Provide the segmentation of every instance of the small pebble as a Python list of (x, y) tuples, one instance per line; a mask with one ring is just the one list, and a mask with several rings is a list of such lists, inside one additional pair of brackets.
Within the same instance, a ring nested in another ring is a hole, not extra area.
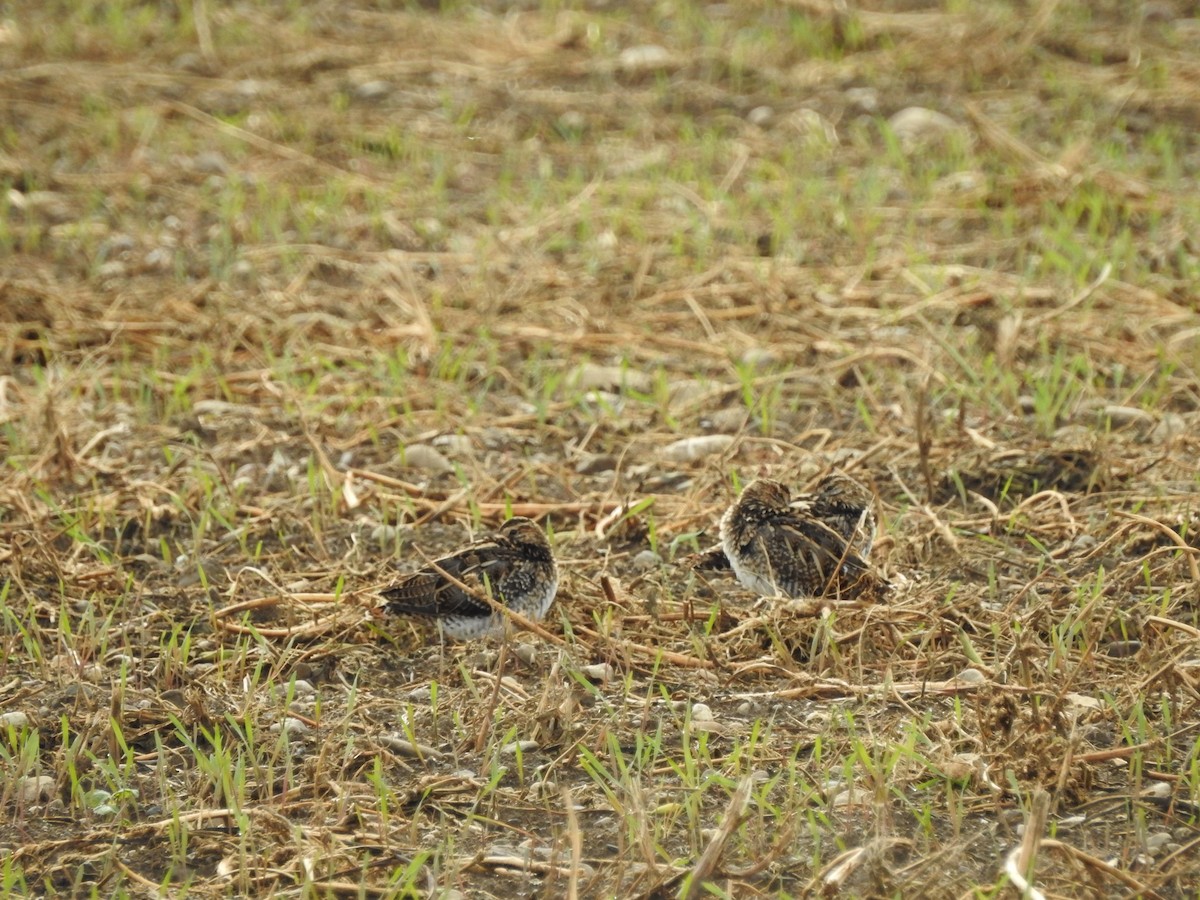
[(6, 712), (0, 715), (0, 729), (6, 729), (10, 726), (17, 731), (29, 725), (30, 719), (26, 713), (19, 711)]
[(353, 94), (356, 99), (368, 102), (378, 102), (387, 97), (393, 90), (392, 84), (384, 80), (372, 80), (359, 85), (354, 88)]
[(671, 54), (664, 48), (658, 45), (640, 45), (627, 48), (620, 53), (617, 61), (619, 66), (623, 69), (634, 72), (656, 69), (666, 66), (671, 60)]
[(401, 453), (401, 464), (406, 467), (420, 469), (437, 473), (453, 472), (455, 467), (444, 454), (435, 447), (425, 444), (413, 444), (404, 448)]
[(747, 115), (747, 121), (755, 126), (762, 127), (768, 124), (774, 116), (774, 111), (771, 107), (763, 105), (753, 108)]
[(1072, 552), (1077, 553), (1089, 551), (1097, 546), (1099, 542), (1097, 538), (1092, 535), (1084, 534), (1080, 534), (1071, 542), (1071, 548)]
[(282, 722), (273, 724), (270, 728), (272, 733), (284, 733), (290, 741), (300, 740), (310, 729), (308, 725), (300, 719), (293, 717), (285, 717)]
[(637, 572), (642, 573), (652, 570), (661, 566), (663, 561), (661, 556), (652, 550), (647, 549), (641, 551), (634, 556), (630, 562), (631, 567)]
[(974, 754), (958, 753), (942, 764), (941, 769), (948, 779), (957, 782), (964, 782), (970, 779), (976, 769), (977, 756)]
[(700, 420), (701, 427), (708, 431), (726, 434), (755, 430), (760, 422), (757, 418), (751, 419), (748, 411), (743, 408), (731, 407), (714, 411)]
[(899, 111), (889, 118), (889, 124), (905, 151), (913, 151), (922, 146), (943, 138), (951, 133), (962, 130), (958, 123), (948, 116), (937, 111), (921, 107), (908, 107)]
[(776, 351), (766, 347), (757, 346), (746, 349), (741, 356), (741, 363), (748, 368), (755, 370), (761, 370), (778, 364), (780, 357)]
[(18, 780), (18, 792), (21, 799), (25, 804), (47, 801), (53, 795), (56, 781), (52, 776), (41, 775), (39, 776), (26, 776)]
[(537, 658), (537, 646), (527, 643), (519, 643), (511, 648), (513, 653), (516, 658), (526, 665), (533, 665)]
[(877, 89), (866, 87), (848, 88), (844, 93), (847, 103), (854, 107), (860, 112), (874, 115), (879, 109), (879, 97)]
[(583, 397), (585, 405), (595, 412), (604, 412), (621, 413), (625, 407), (625, 398), (619, 394), (610, 391), (600, 390), (589, 390)]
[(937, 180), (932, 187), (935, 194), (950, 195), (969, 195), (984, 191), (987, 186), (987, 179), (983, 173), (971, 170), (966, 170), (951, 173)]
[(672, 442), (663, 448), (662, 454), (666, 459), (677, 462), (688, 462), (697, 460), (726, 451), (734, 443), (734, 436), (722, 434), (713, 434), (685, 438)]
[(973, 668), (968, 668), (961, 671), (955, 676), (955, 680), (965, 683), (972, 684), (978, 684), (985, 683), (987, 679), (985, 675), (979, 671)]
[(1151, 441), (1158, 442), (1164, 442), (1180, 434), (1184, 433), (1187, 428), (1187, 424), (1183, 417), (1178, 414), (1169, 412), (1162, 415), (1161, 419), (1150, 431), (1148, 436)]
[(1148, 835), (1145, 842), (1146, 849), (1149, 853), (1154, 854), (1162, 851), (1171, 840), (1171, 836), (1169, 832), (1161, 832)]
[(158, 247), (149, 251), (142, 262), (148, 270), (165, 271), (170, 268), (173, 260), (173, 255), (171, 251), (162, 247)]
[(378, 737), (379, 743), (397, 753), (403, 756), (429, 760), (437, 760), (441, 758), (442, 754), (434, 748), (427, 745), (416, 743), (393, 735), (383, 734)]
[(1172, 796), (1173, 790), (1172, 784), (1164, 781), (1153, 783), (1142, 792), (1142, 796), (1151, 798), (1166, 799)]
[(97, 260), (104, 260), (131, 251), (136, 245), (134, 239), (126, 233), (116, 233), (101, 243), (97, 251)]
[(192, 166), (195, 171), (201, 174), (210, 175), (214, 174), (223, 175), (229, 171), (228, 162), (220, 152), (210, 150), (198, 153), (192, 160)]
[(315, 687), (308, 681), (304, 679), (296, 679), (292, 684), (293, 695), (298, 697), (303, 696), (313, 696), (316, 692)]
[(611, 664), (605, 663), (599, 663), (580, 667), (579, 672), (590, 681), (603, 683), (608, 681), (614, 677), (615, 672)]
[(555, 780), (535, 780), (530, 785), (531, 790), (534, 795), (545, 798), (558, 796), (559, 792), (558, 784)]
[(176, 57), (171, 64), (173, 68), (195, 74), (207, 74), (209, 68), (199, 53), (187, 52)]
[(653, 378), (646, 373), (622, 366), (606, 366), (583, 362), (567, 379), (568, 386), (583, 390), (600, 389), (628, 389), (647, 394), (653, 389)]
[(431, 441), (432, 445), (450, 456), (471, 456), (475, 444), (469, 436), (461, 434), (447, 434), (436, 437)]
[(500, 749), (502, 755), (514, 755), (519, 751), (522, 753), (530, 753), (538, 750), (540, 746), (537, 741), (528, 740), (509, 743)]
[(587, 119), (580, 111), (574, 110), (568, 110), (559, 116), (557, 124), (560, 130), (566, 133), (581, 133), (586, 127), (587, 123)]
[(390, 544), (397, 540), (400, 535), (410, 530), (409, 528), (385, 523), (380, 523), (371, 529), (369, 536), (372, 543), (383, 545)]
[(714, 716), (712, 710), (706, 703), (696, 703), (691, 706), (691, 718), (693, 722), (709, 722), (714, 721)]
[(835, 795), (830, 802), (830, 806), (834, 808), (838, 808), (850, 806), (861, 802), (865, 799), (863, 791), (844, 790)]

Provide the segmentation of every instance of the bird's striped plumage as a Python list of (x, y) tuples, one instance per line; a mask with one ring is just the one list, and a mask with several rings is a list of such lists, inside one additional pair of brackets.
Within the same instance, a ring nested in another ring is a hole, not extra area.
[(381, 592), (387, 612), (429, 618), (437, 622), (446, 635), (459, 640), (467, 640), (504, 632), (505, 616), (480, 598), (489, 595), (497, 602), (532, 620), (544, 618), (557, 592), (558, 570), (549, 541), (541, 528), (526, 517), (512, 517), (490, 537), (476, 542), (457, 552), (439, 559), (404, 577)]

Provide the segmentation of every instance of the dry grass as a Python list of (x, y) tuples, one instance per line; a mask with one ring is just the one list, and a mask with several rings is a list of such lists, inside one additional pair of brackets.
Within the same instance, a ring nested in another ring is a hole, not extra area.
[[(28, 10), (0, 28), (0, 360), (0, 597), (0, 795), (4, 893), (288, 896), (1011, 896), (1023, 880), (1047, 896), (1194, 896), (1200, 876), (1200, 630), (1198, 280), (1200, 74), (1193, 3), (1032, 3), (828, 3), (504, 5), (152, 4), (117, 0)], [(884, 602), (763, 601), (678, 562), (709, 539), (737, 484), (761, 472), (800, 485), (837, 464), (878, 492), (882, 533), (872, 560), (895, 586)], [(550, 526), (566, 578), (544, 633), (443, 650), (422, 629), (373, 614), (373, 586), (517, 512)], [(908, 135), (893, 114), (913, 105), (949, 115)]]

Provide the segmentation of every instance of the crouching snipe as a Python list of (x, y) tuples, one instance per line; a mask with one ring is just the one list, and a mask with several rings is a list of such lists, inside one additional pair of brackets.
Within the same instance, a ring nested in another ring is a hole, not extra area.
[(818, 485), (817, 491), (794, 502), (788, 488), (775, 480), (761, 479), (751, 482), (725, 513), (720, 524), (721, 548), (740, 584), (764, 595), (782, 594), (789, 597), (856, 596), (874, 580), (864, 558), (874, 538), (875, 525), (869, 494), (846, 476), (834, 476)]
[(544, 618), (556, 594), (558, 583), (558, 570), (549, 541), (541, 528), (528, 518), (514, 517), (502, 524), (494, 535), (429, 564), (381, 591), (387, 612), (433, 619), (446, 635), (458, 640), (467, 640), (503, 633), (506, 615), (486, 602), (487, 597), (528, 619), (539, 620)]

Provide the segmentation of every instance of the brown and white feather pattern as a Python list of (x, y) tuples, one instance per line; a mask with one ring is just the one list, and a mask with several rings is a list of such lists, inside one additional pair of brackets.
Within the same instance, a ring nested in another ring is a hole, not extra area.
[(868, 557), (872, 548), (877, 529), (873, 496), (869, 490), (858, 482), (838, 471), (821, 478), (811, 492), (797, 499), (792, 505), (806, 510), (809, 514), (828, 525), (840, 534), (864, 560)]
[(766, 478), (749, 483), (722, 518), (720, 529), (721, 546), (737, 579), (747, 588), (765, 595), (782, 594), (791, 597), (807, 597), (851, 591), (868, 571), (869, 566), (854, 546), (853, 537), (867, 547), (873, 539), (873, 515), (869, 534), (858, 534), (867, 524), (863, 509), (854, 512), (855, 501), (842, 494), (843, 485), (831, 485), (823, 498), (819, 490), (795, 504), (786, 485)]
[(491, 597), (526, 618), (539, 621), (545, 617), (557, 592), (558, 570), (549, 541), (541, 528), (528, 518), (514, 517), (503, 523), (495, 534), (409, 574), (381, 592), (387, 612), (429, 618), (438, 622), (444, 633), (457, 640), (468, 640), (504, 632), (504, 615), (453, 582), (460, 581), (477, 594)]

